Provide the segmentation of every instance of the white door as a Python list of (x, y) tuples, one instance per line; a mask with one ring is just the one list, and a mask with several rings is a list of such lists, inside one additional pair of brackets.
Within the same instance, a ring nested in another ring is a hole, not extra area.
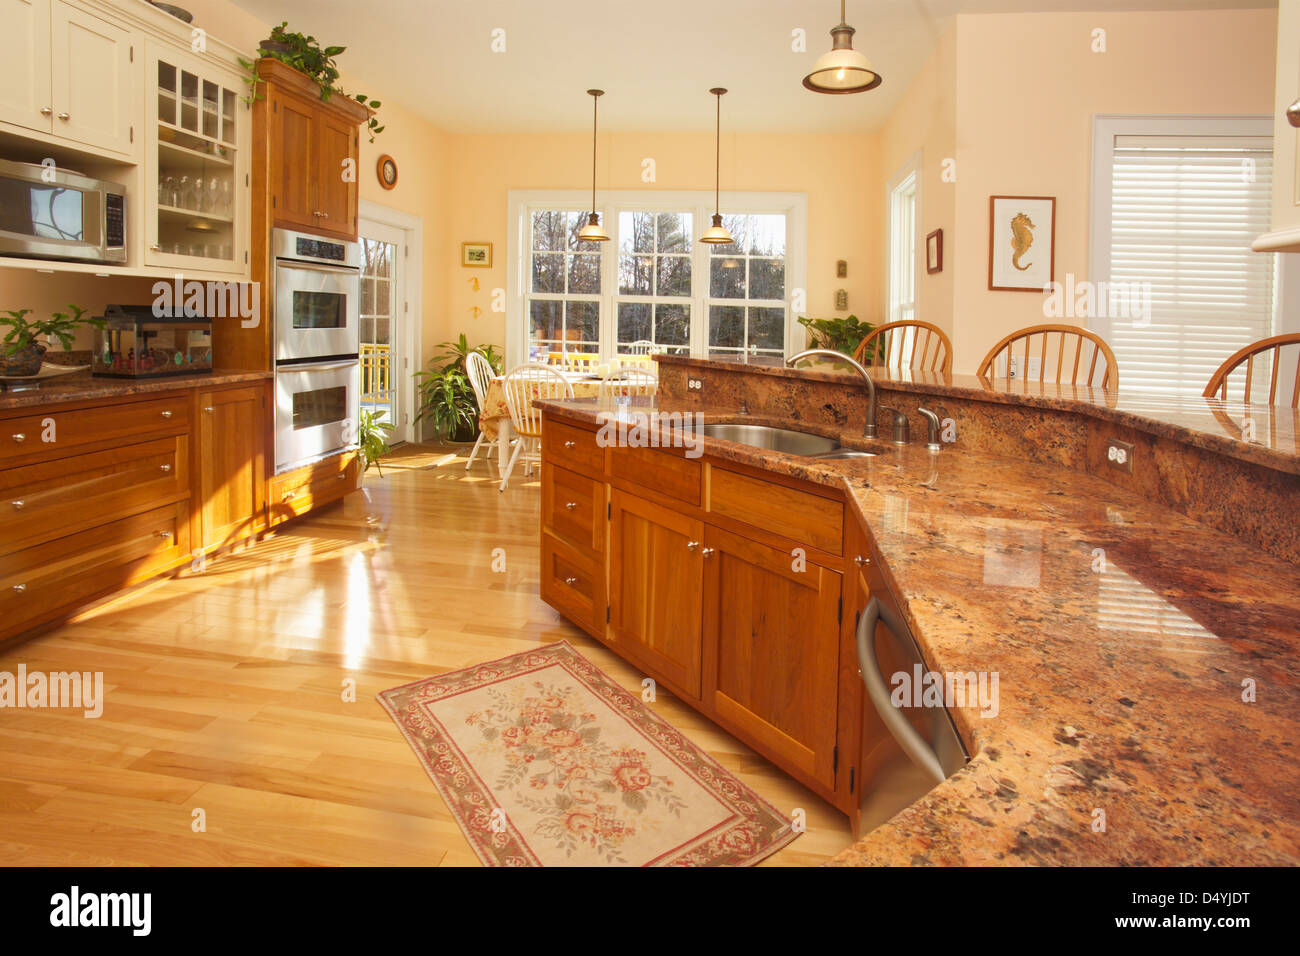
[(53, 38), (51, 51), (54, 134), (83, 144), (129, 154), (133, 152), (130, 109), (134, 102), (131, 39), (129, 31), (56, 0), (52, 12)]
[(377, 222), (363, 221), (360, 227), (362, 253), (360, 327), (361, 383), (361, 408), (373, 412), (396, 427), (389, 437), (390, 443), (409, 441), (412, 432), (409, 381), (413, 371), (409, 361), (410, 336), (407, 330), (408, 305), (405, 294), (407, 249), (405, 232), (401, 229)]
[(0, 63), (4, 63), (4, 80), (0, 84), (0, 121), (46, 132), (51, 131), (53, 118), (50, 59), (50, 0), (0, 0)]

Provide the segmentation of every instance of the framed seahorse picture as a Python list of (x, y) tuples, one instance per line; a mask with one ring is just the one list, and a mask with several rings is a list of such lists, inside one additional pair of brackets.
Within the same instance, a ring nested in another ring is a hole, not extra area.
[(1056, 197), (1008, 196), (990, 196), (989, 290), (1042, 292), (1054, 279), (1055, 215)]

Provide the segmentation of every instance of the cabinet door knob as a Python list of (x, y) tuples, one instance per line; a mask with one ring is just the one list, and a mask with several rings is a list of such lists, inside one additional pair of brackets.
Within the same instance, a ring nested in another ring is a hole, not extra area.
[(325, 212), (321, 212), (317, 214), (322, 218), (328, 219), (329, 218), (329, 214)]
[(707, 558), (711, 557), (715, 553), (715, 549), (706, 547), (701, 551), (702, 557)]
[(564, 506), (566, 510), (571, 511), (575, 510), (579, 503), (570, 501), (571, 502), (566, 502)]
[(21, 499), (18, 499), (11, 502), (12, 507), (16, 510), (20, 510), (24, 508), (25, 504), (25, 500)]
[(156, 533), (159, 538), (166, 539), (171, 539), (173, 536), (173, 532), (164, 530)]
[(26, 439), (26, 435), (23, 433), (15, 433), (11, 436), (16, 443), (23, 443)]
[(205, 413), (213, 413), (216, 409), (212, 406), (207, 406), (203, 409)]
[(577, 578), (572, 576), (564, 578), (564, 583), (569, 586), (573, 586), (577, 582)]
[(13, 591), (17, 593), (21, 593), (25, 592), (26, 588), (26, 584), (17, 584), (13, 586)]
[(150, 245), (150, 250), (156, 252), (161, 250), (161, 245), (156, 243)]
[(854, 558), (856, 566), (862, 567), (870, 565), (871, 561), (870, 557), (867, 557), (862, 555), (858, 555)]
[(60, 120), (67, 121), (70, 119), (70, 114), (66, 112), (59, 112), (57, 115)]
[(39, 110), (41, 115), (49, 117), (53, 112), (52, 107), (44, 107)]
[(686, 541), (686, 547), (688, 551), (694, 551), (698, 549), (700, 545), (700, 541)]
[(336, 475), (337, 480), (345, 480), (348, 476), (348, 472), (341, 472)]
[(164, 473), (170, 473), (173, 467), (169, 464), (162, 464), (159, 469)]
[(568, 449), (572, 449), (576, 447), (576, 442), (571, 440), (566, 440), (563, 444), (564, 448)]
[(296, 490), (285, 491), (282, 497), (282, 501), (287, 501), (293, 499), (297, 494)]
[(173, 417), (173, 412), (170, 410), (164, 410), (159, 414), (165, 419), (169, 419)]

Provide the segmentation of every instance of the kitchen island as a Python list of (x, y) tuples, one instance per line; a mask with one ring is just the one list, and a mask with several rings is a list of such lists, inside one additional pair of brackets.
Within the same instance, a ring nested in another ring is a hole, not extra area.
[[(860, 438), (866, 401), (859, 381), (830, 371), (753, 370), (661, 356), (661, 397), (618, 408), (607, 401), (549, 402), (545, 426), (581, 451), (575, 431), (593, 433), (613, 415), (699, 415), (704, 421), (767, 424), (830, 436), (875, 456), (827, 462), (699, 436), (699, 498), (663, 496), (673, 481), (615, 465), (625, 450), (590, 445), (585, 491), (592, 515), (615, 515), (620, 496), (642, 494), (662, 527), (679, 520), (686, 535), (703, 523), (705, 551), (716, 541), (751, 563), (786, 553), (785, 540), (814, 535), (807, 564), (840, 577), (841, 621), (804, 613), (789, 660), (834, 649), (835, 733), (799, 733), (828, 717), (767, 710), (780, 735), (739, 720), (717, 662), (737, 655), (719, 644), (736, 636), (708, 619), (699, 639), (697, 684), (684, 683), (684, 656), (671, 674), (596, 615), (577, 615), (557, 584), (548, 585), (548, 464), (543, 467), (543, 596), (637, 664), (736, 735), (853, 815), (853, 775), (870, 748), (872, 728), (848, 637), (869, 592), (854, 570), (862, 556), (882, 574), (931, 671), (999, 674), (1000, 695), (995, 715), (972, 703), (949, 710), (972, 759), (965, 767), (837, 857), (835, 865), (980, 864), (1295, 864), (1300, 862), (1300, 773), (1292, 757), (1300, 732), (1300, 684), (1292, 674), (1300, 646), (1300, 568), (1291, 557), (1298, 471), (1294, 425), (1284, 414), (1214, 402), (1168, 403), (1109, 395), (1053, 395), (954, 381), (880, 381), (881, 402), (914, 414), (902, 397), (920, 397), (956, 426), (957, 440), (928, 452), (923, 425), (911, 445), (890, 443), (887, 415), (878, 412), (883, 441)], [(714, 495), (743, 485), (734, 475), (773, 481), (787, 490), (843, 503), (843, 540), (834, 542), (833, 522), (771, 530), (782, 518), (760, 486), (748, 523), (715, 513)], [(629, 551), (592, 526), (592, 552), (568, 551), (579, 587), (590, 574), (590, 603), (617, 619), (618, 564)], [(1106, 469), (1092, 421), (1137, 439), (1133, 474)], [(1241, 416), (1267, 423), (1253, 449), (1228, 442)], [(810, 750), (819, 739), (834, 756), (800, 762), (790, 739)], [(711, 571), (731, 605), (762, 597), (725, 588), (725, 572)], [(660, 448), (638, 453), (681, 458), (686, 449)], [(682, 579), (658, 600), (683, 601)], [(1293, 505), (1285, 511), (1264, 507), (1271, 496)], [(814, 595), (837, 588), (825, 579), (810, 587)], [(1228, 475), (1211, 501), (1202, 489)]]

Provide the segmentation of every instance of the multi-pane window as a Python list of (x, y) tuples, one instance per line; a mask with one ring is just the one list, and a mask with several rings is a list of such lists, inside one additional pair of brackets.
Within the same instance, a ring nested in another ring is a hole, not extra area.
[[(889, 309), (888, 320), (892, 322), (915, 319), (916, 241), (916, 203), (917, 181), (916, 171), (911, 171), (889, 192), (889, 252), (890, 264), (888, 305)], [(911, 361), (909, 348), (907, 359)]]
[(528, 319), (529, 360), (546, 362), (552, 353), (574, 352), (587, 353), (600, 352), (600, 323), (602, 280), (602, 243), (578, 241), (578, 233), (586, 219), (586, 213), (572, 210), (536, 210), (531, 215), (531, 235), (528, 289), (525, 297)]
[(733, 244), (710, 246), (708, 296), (708, 356), (732, 359), (746, 354), (750, 361), (759, 360), (779, 364), (784, 360), (786, 317), (786, 216), (782, 214), (755, 214), (751, 215), (723, 215), (723, 223), (733, 237)]
[(616, 298), (616, 351), (620, 353), (639, 352), (689, 353), (692, 285), (693, 214), (688, 212), (622, 211), (618, 217), (618, 286)]

